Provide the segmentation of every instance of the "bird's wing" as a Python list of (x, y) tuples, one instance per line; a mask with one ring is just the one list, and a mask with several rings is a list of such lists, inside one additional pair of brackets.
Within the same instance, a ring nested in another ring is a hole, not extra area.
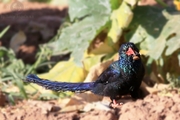
[(120, 70), (119, 63), (120, 62), (116, 61), (114, 62), (102, 73), (101, 74), (96, 81), (98, 83), (102, 83), (106, 84), (112, 82), (113, 82), (119, 78), (120, 76)]

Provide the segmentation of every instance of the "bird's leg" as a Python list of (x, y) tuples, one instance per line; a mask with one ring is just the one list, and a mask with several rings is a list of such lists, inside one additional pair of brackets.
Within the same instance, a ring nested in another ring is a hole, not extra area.
[(138, 90), (134, 90), (130, 92), (130, 94), (133, 100), (137, 100), (135, 99), (140, 98), (140, 96), (138, 92)]
[(108, 105), (112, 108), (115, 108), (119, 106), (122, 106), (124, 104), (122, 103), (117, 103), (116, 99), (112, 98), (111, 97), (112, 102)]

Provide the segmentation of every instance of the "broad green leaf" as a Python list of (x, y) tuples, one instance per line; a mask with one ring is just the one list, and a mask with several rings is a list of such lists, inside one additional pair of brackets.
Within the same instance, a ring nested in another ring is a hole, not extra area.
[[(164, 25), (162, 32), (161, 32), (159, 37), (153, 42), (153, 46), (154, 46), (151, 50), (149, 54), (155, 59), (158, 59), (162, 54), (162, 53), (164, 50), (167, 44), (168, 47), (165, 53), (166, 55), (170, 55), (171, 54), (175, 51), (180, 48), (180, 33), (178, 32), (180, 29), (178, 25), (180, 24), (180, 15), (172, 15), (170, 20), (169, 18), (168, 22)], [(171, 35), (174, 34), (176, 35)], [(168, 40), (167, 42), (165, 41)], [(162, 46), (159, 46), (160, 45)]]
[(180, 20), (180, 15), (178, 14), (174, 14), (174, 10), (168, 10), (168, 12), (164, 10), (152, 7), (146, 7), (138, 7), (134, 10), (134, 14), (136, 14), (129, 28), (131, 29), (131, 32), (126, 35), (126, 39), (130, 39), (131, 42), (137, 43), (141, 42), (140, 46), (141, 48), (142, 49), (147, 50), (149, 55), (154, 59), (159, 59), (165, 49), (166, 45), (168, 47), (166, 51), (165, 50), (165, 55), (169, 55), (173, 53), (175, 51), (180, 48), (180, 42), (179, 38), (180, 38), (179, 28), (178, 26), (180, 23), (179, 18)]
[(111, 16), (112, 24), (110, 31), (109, 31), (108, 35), (111, 39), (114, 42), (112, 43), (116, 43), (119, 39), (122, 33), (123, 29), (128, 27), (133, 17), (133, 14), (129, 5), (126, 4), (126, 2), (122, 2), (121, 6), (116, 10), (113, 11)]
[(131, 42), (135, 43), (135, 44), (140, 42), (146, 38), (148, 34), (147, 33), (141, 25), (139, 25), (134, 33), (132, 33), (132, 35), (130, 39)]
[(167, 21), (167, 19), (163, 16), (162, 11), (162, 9), (154, 8), (156, 7), (144, 6), (139, 6), (135, 8), (134, 11), (135, 16), (134, 16), (132, 21), (129, 27), (130, 31), (129, 33), (125, 35), (126, 39), (132, 41), (130, 42), (138, 43), (143, 41), (150, 40), (148, 43), (153, 41), (158, 37), (160, 33), (163, 28), (163, 27)]
[(38, 75), (41, 79), (42, 78), (52, 80), (58, 81), (69, 82), (82, 82), (84, 79), (86, 75), (86, 74), (83, 68), (78, 66), (72, 61), (63, 61), (58, 63), (47, 73)]
[(70, 17), (71, 21), (72, 21), (76, 18), (81, 18), (87, 16), (93, 16), (100, 15), (104, 16), (105, 15), (109, 15), (109, 14), (111, 10), (109, 0), (82, 0), (84, 1), (78, 0), (69, 0), (69, 12), (68, 10)]
[[(161, 36), (157, 38), (157, 40), (152, 42), (151, 45), (151, 47), (149, 49), (149, 53), (148, 54), (153, 58), (156, 60), (159, 58), (161, 57), (159, 56), (161, 56), (166, 44), (166, 38), (168, 37), (162, 34)], [(162, 32), (164, 32), (163, 30)]]
[(168, 56), (169, 55), (170, 55), (178, 49), (180, 48), (180, 35), (179, 37), (180, 33), (179, 35), (174, 37), (167, 41), (166, 45), (168, 46), (168, 47), (165, 54)]
[[(161, 9), (152, 7), (146, 7), (138, 7), (134, 10), (134, 14), (136, 14), (129, 28), (131, 29), (131, 32), (126, 35), (126, 39), (130, 39), (131, 42), (137, 43), (141, 42), (141, 46), (140, 44), (141, 49), (147, 50), (149, 55), (154, 59), (159, 59), (165, 49), (166, 45), (166, 42), (169, 43), (168, 48), (166, 52), (166, 56), (170, 54), (179, 48), (179, 43), (177, 39), (179, 37), (177, 31), (180, 31), (178, 30), (179, 18), (180, 20), (179, 15), (173, 15), (173, 10), (172, 10), (168, 12)], [(178, 44), (172, 46), (172, 44), (171, 40), (172, 40)], [(170, 37), (170, 36), (175, 33), (176, 35), (177, 36)], [(169, 42), (166, 41), (169, 39)]]
[(81, 0), (83, 1), (75, 0), (70, 0), (69, 13), (71, 21), (72, 20), (74, 20), (76, 18), (83, 18), (82, 20), (76, 23), (75, 23), (71, 26), (62, 29), (61, 34), (57, 41), (56, 41), (53, 43), (49, 44), (52, 48), (53, 46), (53, 52), (54, 54), (58, 54), (63, 51), (67, 51), (72, 52), (71, 57), (73, 57), (76, 64), (80, 65), (82, 64), (81, 62), (83, 57), (84, 51), (88, 48), (89, 44), (95, 37), (98, 32), (109, 20), (109, 16), (111, 11), (111, 7), (109, 1), (110, 0)]
[(165, 25), (164, 29), (167, 29), (168, 33), (167, 35), (169, 35), (168, 37), (170, 38), (167, 42), (166, 44), (168, 47), (165, 53), (165, 55), (170, 55), (177, 50), (180, 49), (180, 34), (179, 30), (180, 32), (180, 27), (177, 25), (180, 25), (180, 15), (174, 15), (176, 16), (172, 16), (172, 17), (168, 22), (166, 26)]

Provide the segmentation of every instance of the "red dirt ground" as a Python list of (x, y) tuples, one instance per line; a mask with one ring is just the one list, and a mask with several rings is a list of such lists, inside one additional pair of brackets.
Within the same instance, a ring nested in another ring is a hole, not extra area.
[(119, 107), (115, 109), (110, 109), (105, 106), (101, 107), (95, 107), (90, 110), (86, 111), (84, 111), (76, 106), (77, 109), (75, 109), (72, 111), (67, 111), (63, 112), (59, 106), (57, 101), (48, 101), (46, 102), (30, 100), (26, 101), (22, 101), (17, 104), (14, 106), (7, 106), (3, 108), (1, 108), (0, 116), (0, 120), (93, 120), (146, 120), (179, 120), (180, 116), (180, 95), (178, 94), (174, 94), (174, 95), (170, 97), (164, 96), (160, 96), (151, 94), (146, 97), (142, 100), (131, 101), (126, 103), (120, 107)]

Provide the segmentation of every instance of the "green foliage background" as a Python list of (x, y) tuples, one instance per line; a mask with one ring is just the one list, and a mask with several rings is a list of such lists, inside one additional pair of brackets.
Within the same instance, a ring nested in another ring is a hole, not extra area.
[[(178, 31), (180, 22), (179, 21), (179, 13), (175, 9), (166, 7), (167, 8), (158, 8), (150, 6), (137, 6), (137, 1), (136, 0), (129, 2), (125, 0), (120, 1), (116, 0), (101, 0), (95, 1), (97, 0), (86, 1), (70, 0), (69, 13), (70, 20), (72, 23), (69, 27), (63, 28), (57, 40), (47, 45), (49, 46), (53, 46), (53, 54), (57, 54), (64, 51), (68, 51), (71, 52), (71, 57), (77, 65), (82, 66), (83, 61), (87, 56), (84, 55), (85, 52), (96, 55), (109, 56), (117, 51), (119, 47), (119, 43), (128, 42), (128, 41), (133, 42), (138, 45), (144, 57), (147, 71), (149, 75), (151, 74), (155, 74), (156, 82), (162, 81), (166, 84), (168, 80), (167, 73), (173, 76), (179, 77), (180, 55), (180, 39)], [(103, 47), (94, 48), (89, 50), (92, 42), (97, 40), (94, 38), (103, 33), (107, 34), (103, 41)], [(105, 50), (108, 49), (108, 52)]]

